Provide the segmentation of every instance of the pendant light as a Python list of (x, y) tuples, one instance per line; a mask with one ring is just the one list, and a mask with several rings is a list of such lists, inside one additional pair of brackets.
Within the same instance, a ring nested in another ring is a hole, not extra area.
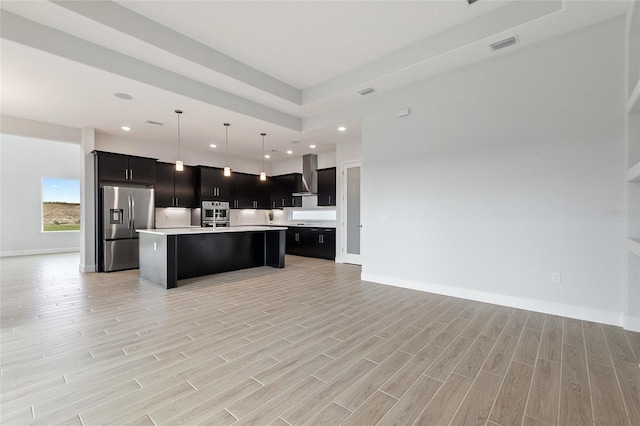
[(224, 176), (231, 176), (231, 169), (228, 164), (229, 164), (228, 157), (228, 128), (230, 125), (230, 123), (223, 123), (225, 127), (225, 133), (226, 153), (226, 163), (228, 165), (224, 167)]
[(178, 160), (176, 161), (176, 165), (175, 170), (178, 171), (183, 171), (184, 169), (183, 161), (181, 161), (180, 142), (180, 115), (184, 112), (181, 110), (176, 109), (175, 112), (177, 115), (177, 126), (178, 148)]
[(265, 155), (264, 157), (265, 147), (265, 143), (264, 139), (266, 135), (266, 133), (261, 133), (262, 139), (262, 169), (263, 171), (260, 172), (260, 181), (266, 181), (266, 174), (264, 170), (265, 168), (264, 165), (264, 161)]

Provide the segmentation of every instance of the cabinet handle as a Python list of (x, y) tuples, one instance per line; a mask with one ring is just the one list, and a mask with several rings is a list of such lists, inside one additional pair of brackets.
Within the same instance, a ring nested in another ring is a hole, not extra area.
[(285, 199), (282, 199), (282, 204), (284, 208), (285, 204), (286, 206)]
[(295, 199), (293, 198), (290, 200), (292, 201), (291, 206), (295, 206)]
[(328, 198), (329, 200), (329, 204), (331, 204), (331, 198), (330, 194)]
[(129, 168), (125, 169), (125, 180), (129, 180), (129, 169), (127, 169)]
[(276, 206), (276, 202), (274, 202), (276, 201), (272, 202), (272, 206), (274, 206), (271, 208), (275, 208)]
[(175, 206), (177, 207), (179, 204), (179, 197), (175, 197)]

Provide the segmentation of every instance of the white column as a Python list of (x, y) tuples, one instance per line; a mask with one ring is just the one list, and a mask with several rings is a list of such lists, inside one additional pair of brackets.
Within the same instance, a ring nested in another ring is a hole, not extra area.
[(80, 184), (81, 198), (81, 223), (80, 262), (79, 268), (81, 272), (94, 272), (96, 267), (95, 250), (95, 194), (94, 171), (94, 156), (92, 152), (95, 148), (95, 129), (91, 128), (82, 128), (81, 151), (81, 180)]

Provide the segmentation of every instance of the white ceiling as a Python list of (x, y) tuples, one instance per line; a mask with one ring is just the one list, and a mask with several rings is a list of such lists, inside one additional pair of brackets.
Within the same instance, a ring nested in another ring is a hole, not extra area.
[[(318, 145), (318, 152), (332, 150), (339, 141), (361, 138), (358, 117), (320, 129), (309, 130), (309, 119), (364, 99), (356, 91), (369, 86), (375, 88), (374, 96), (498, 54), (504, 54), (550, 37), (623, 14), (628, 8), (628, 1), (570, 1), (480, 0), (470, 6), (466, 0), (420, 1), (133, 1), (102, 2), (4, 1), (0, 2), (1, 68), (2, 73), (1, 102), (2, 114), (76, 127), (93, 127), (102, 132), (119, 135), (121, 124), (134, 127), (127, 137), (144, 140), (175, 142), (176, 128), (175, 108), (184, 109), (181, 123), (183, 144), (197, 146), (224, 142), (224, 121), (232, 123), (229, 133), (234, 153), (255, 158), (261, 149), (260, 132), (267, 132), (267, 145), (282, 152), (292, 147), (298, 155), (308, 152), (310, 142)], [(495, 53), (487, 45), (512, 35), (518, 38), (517, 45)], [(131, 102), (114, 98), (115, 91), (132, 94)], [(164, 122), (162, 127), (144, 125), (145, 120)], [(336, 132), (337, 124), (347, 124), (348, 132)]]

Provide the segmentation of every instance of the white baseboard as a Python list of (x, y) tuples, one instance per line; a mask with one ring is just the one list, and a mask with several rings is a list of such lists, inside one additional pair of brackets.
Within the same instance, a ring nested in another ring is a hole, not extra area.
[(30, 250), (8, 251), (0, 252), (0, 257), (9, 257), (20, 256), (35, 255), (50, 254), (63, 253), (80, 252), (80, 247), (72, 247), (68, 248), (63, 248), (41, 249)]
[[(606, 311), (566, 304), (518, 297), (445, 285), (421, 282), (374, 274), (362, 273), (361, 280), (366, 281), (438, 294), (510, 307), (566, 317), (618, 326), (627, 327), (622, 314), (617, 312)], [(629, 319), (631, 326), (639, 326), (638, 319)], [(634, 328), (627, 328), (633, 331)]]
[(627, 330), (638, 332), (640, 332), (640, 318), (633, 317), (629, 317), (625, 316), (623, 320), (623, 328)]
[(95, 272), (96, 270), (96, 265), (84, 265), (80, 264), (79, 267), (79, 271), (82, 273), (86, 273)]

